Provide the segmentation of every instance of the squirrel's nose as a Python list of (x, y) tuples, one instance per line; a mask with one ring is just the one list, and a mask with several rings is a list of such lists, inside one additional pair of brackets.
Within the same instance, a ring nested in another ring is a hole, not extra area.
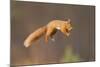
[(68, 28), (69, 31), (73, 30), (72, 29), (72, 27)]

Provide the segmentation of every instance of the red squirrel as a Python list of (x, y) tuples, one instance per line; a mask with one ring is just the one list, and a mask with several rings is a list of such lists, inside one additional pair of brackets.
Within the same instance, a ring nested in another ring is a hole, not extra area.
[(24, 42), (24, 46), (27, 47), (28, 47), (34, 42), (40, 38), (41, 36), (45, 35), (45, 42), (48, 43), (48, 41), (49, 37), (53, 38), (53, 35), (58, 31), (56, 30), (60, 30), (65, 36), (69, 36), (70, 34), (71, 29), (72, 31), (72, 27), (70, 22), (71, 22), (69, 18), (67, 21), (59, 20), (53, 20), (51, 21), (46, 25), (37, 29), (28, 36)]

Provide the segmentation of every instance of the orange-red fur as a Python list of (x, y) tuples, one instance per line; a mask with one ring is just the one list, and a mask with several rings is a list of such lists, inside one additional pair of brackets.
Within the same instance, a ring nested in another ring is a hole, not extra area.
[(47, 25), (40, 28), (36, 30), (28, 36), (24, 42), (24, 46), (27, 47), (31, 45), (31, 44), (37, 40), (42, 36), (45, 35), (45, 41), (47, 44), (49, 37), (53, 38), (51, 37), (58, 31), (56, 30), (60, 30), (64, 35), (69, 36), (70, 32), (72, 28), (70, 21), (70, 19), (66, 21), (58, 20), (56, 20), (50, 21)]

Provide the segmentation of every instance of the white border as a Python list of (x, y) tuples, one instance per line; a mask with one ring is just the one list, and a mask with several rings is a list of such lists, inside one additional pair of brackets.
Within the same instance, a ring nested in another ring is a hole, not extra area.
[[(10, 57), (9, 59), (10, 55), (10, 1), (8, 0), (0, 0), (0, 67), (4, 67), (9, 65), (8, 64), (10, 63)], [(5, 65), (6, 66), (1, 66), (1, 65)]]
[(87, 5), (95, 5), (96, 2), (93, 0), (16, 0), (19, 1), (32, 1), (43, 2), (56, 3), (64, 3), (67, 4), (65, 3), (70, 4), (74, 4)]

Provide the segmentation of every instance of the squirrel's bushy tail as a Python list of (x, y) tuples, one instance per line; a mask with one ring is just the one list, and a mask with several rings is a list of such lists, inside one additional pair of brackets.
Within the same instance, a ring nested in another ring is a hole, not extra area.
[(31, 45), (33, 45), (31, 44), (40, 38), (40, 37), (46, 33), (46, 28), (47, 30), (46, 26), (44, 26), (36, 30), (29, 35), (24, 42), (24, 46), (27, 47), (29, 47)]

